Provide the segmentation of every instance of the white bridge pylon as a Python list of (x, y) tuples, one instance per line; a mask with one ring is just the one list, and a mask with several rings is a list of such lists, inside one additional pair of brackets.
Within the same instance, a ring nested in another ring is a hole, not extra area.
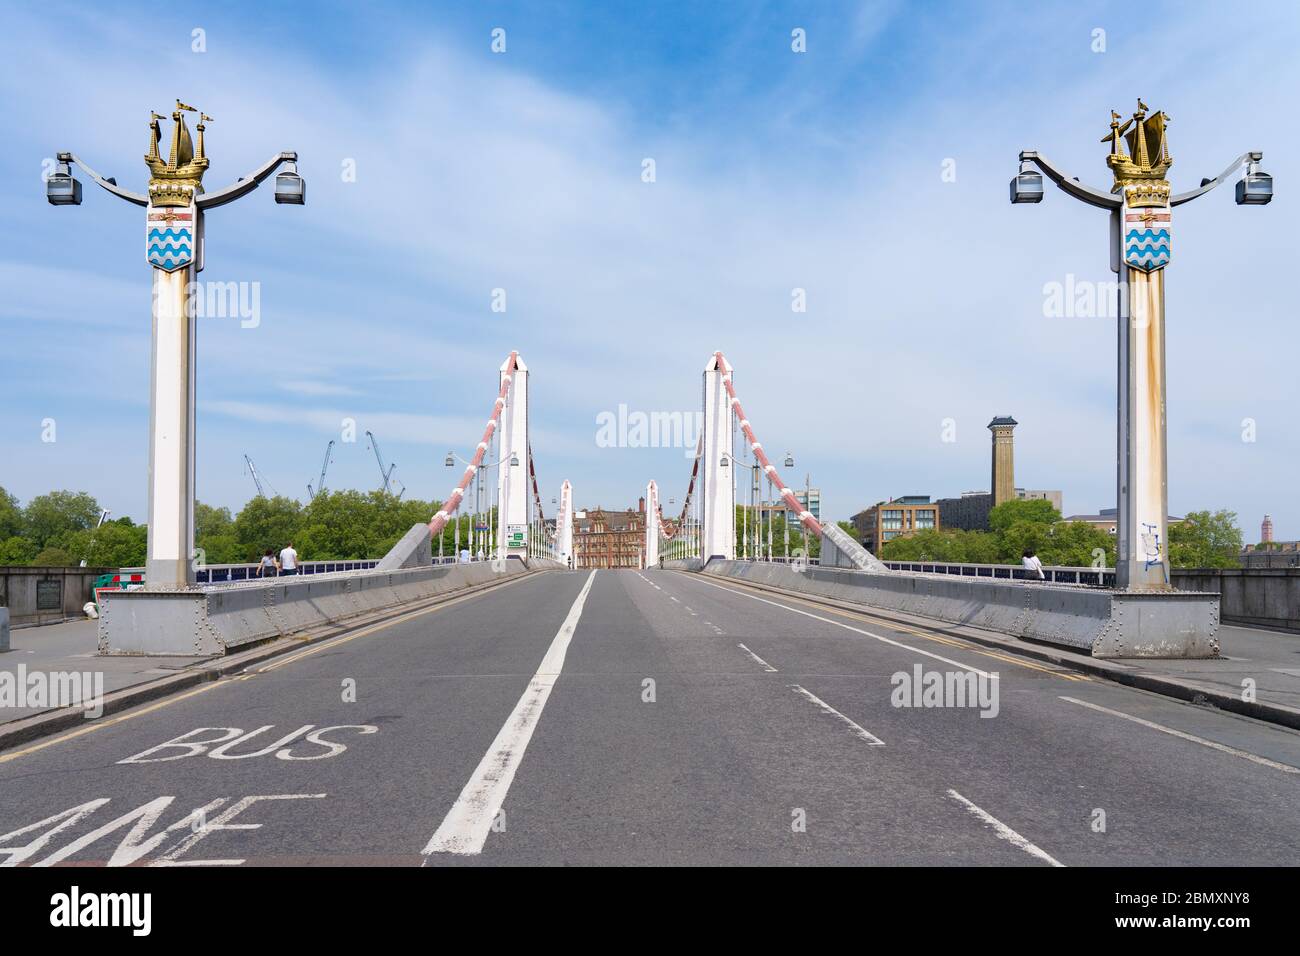
[(560, 493), (559, 508), (556, 521), (556, 547), (558, 559), (567, 566), (575, 566), (573, 532), (574, 513), (571, 482), (566, 479), (562, 484)]
[[(714, 352), (703, 372), (703, 422), (697, 455), (679, 527), (670, 533), (657, 518), (646, 521), (647, 564), (656, 558), (660, 536), (671, 539), (689, 516), (697, 476), (700, 482), (698, 504), (698, 549), (687, 545), (684, 556), (698, 556), (706, 563), (711, 559), (735, 560), (735, 474), (738, 466), (733, 453), (733, 435), (737, 423), (761, 471), (778, 490), (789, 514), (794, 514), (809, 531), (822, 541), (822, 562), (872, 571), (889, 571), (883, 564), (835, 524), (823, 526), (785, 485), (776, 467), (771, 463), (744, 412), (735, 391), (732, 368), (720, 350)], [(651, 480), (649, 489), (657, 505), (657, 484)]]
[[(495, 436), (499, 455), (496, 524), (493, 557), (526, 560), (531, 557), (554, 557), (560, 526), (553, 532), (546, 526), (529, 439), (528, 420), (528, 368), (513, 350), (499, 368), (499, 390), (482, 437), (460, 480), (429, 524), (431, 535), (438, 536), (463, 502), (466, 489), (481, 467), (495, 467), (484, 462)], [(568, 481), (563, 485), (567, 503), (565, 526), (568, 534), (568, 550), (572, 553), (572, 495)]]
[(498, 441), (501, 464), (498, 470), (497, 555), (509, 558), (527, 559), (528, 551), (528, 494), (529, 477), (527, 469), (530, 454), (528, 436), (528, 368), (513, 351), (500, 368), (501, 396), (497, 400), (505, 405), (501, 410), (501, 430)]
[(662, 517), (658, 497), (657, 483), (653, 479), (648, 482), (646, 493), (645, 542), (643, 568), (647, 568), (657, 563), (660, 549), (660, 524)]

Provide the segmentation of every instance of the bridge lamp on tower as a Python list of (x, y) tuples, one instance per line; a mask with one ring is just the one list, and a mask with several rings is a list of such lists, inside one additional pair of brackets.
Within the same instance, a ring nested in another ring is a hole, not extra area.
[(1170, 262), (1173, 209), (1219, 186), (1244, 165), (1245, 177), (1236, 184), (1236, 202), (1240, 205), (1265, 205), (1272, 199), (1272, 178), (1259, 168), (1262, 152), (1244, 152), (1216, 178), (1203, 180), (1198, 188), (1174, 195), (1166, 175), (1173, 162), (1165, 136), (1170, 117), (1138, 101), (1138, 110), (1121, 125), (1119, 113), (1111, 112), (1110, 133), (1101, 140), (1111, 146), (1106, 161), (1115, 176), (1110, 192), (1086, 185), (1055, 166), (1036, 151), (1020, 152), (1021, 171), (1010, 181), (1012, 203), (1037, 203), (1042, 197), (1042, 177), (1029, 167), (1035, 166), (1068, 195), (1111, 214), (1111, 269), (1121, 277), (1118, 294), (1117, 509), (1117, 588), (1127, 590), (1162, 590), (1170, 586), (1167, 532), (1167, 462), (1165, 304), (1164, 269)]
[[(204, 147), (204, 131), (212, 118), (177, 100), (171, 119), (173, 125), (170, 149), (165, 156), (161, 150), (161, 114), (151, 113), (149, 149), (143, 160), (151, 172), (146, 195), (119, 187), (114, 177), (102, 177), (71, 152), (58, 152), (55, 168), (46, 181), (47, 200), (54, 206), (81, 204), (81, 184), (72, 176), (71, 165), (76, 164), (109, 193), (146, 209), (146, 259), (153, 268), (152, 354), (146, 583), (149, 588), (178, 589), (194, 584), (195, 384), (195, 277), (204, 267), (205, 241), (204, 218), (207, 211), (245, 196), (285, 163), (289, 168), (276, 179), (276, 203), (304, 204), (305, 186), (296, 169), (297, 153), (283, 151), (231, 185), (208, 194), (201, 183), (210, 163)], [(198, 112), (197, 141), (192, 139), (184, 114)]]

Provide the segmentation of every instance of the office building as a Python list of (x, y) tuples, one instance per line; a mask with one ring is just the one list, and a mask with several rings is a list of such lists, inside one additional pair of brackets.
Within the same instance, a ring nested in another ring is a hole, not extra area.
[(940, 528), (939, 504), (931, 502), (930, 496), (915, 495), (902, 497), (879, 503), (854, 515), (851, 520), (857, 537), (866, 548), (874, 554), (878, 554), (884, 543), (898, 537), (922, 530)]

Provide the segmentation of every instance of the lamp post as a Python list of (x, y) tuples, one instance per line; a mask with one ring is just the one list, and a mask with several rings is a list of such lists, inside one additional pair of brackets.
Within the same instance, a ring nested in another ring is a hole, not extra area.
[[(810, 556), (808, 530), (806, 525), (801, 521), (803, 542), (803, 559), (805, 563), (809, 561)], [(811, 482), (810, 471), (806, 475), (806, 482), (804, 504), (805, 509), (811, 513)]]
[(1203, 180), (1199, 188), (1173, 195), (1166, 175), (1173, 161), (1165, 138), (1169, 117), (1159, 111), (1150, 114), (1140, 99), (1136, 113), (1121, 125), (1119, 114), (1112, 111), (1107, 162), (1115, 177), (1110, 193), (1081, 183), (1034, 151), (1020, 152), (1020, 171), (1010, 182), (1011, 203), (1037, 203), (1043, 198), (1042, 176), (1030, 168), (1035, 165), (1069, 196), (1110, 213), (1111, 269), (1120, 276), (1118, 299), (1117, 491), (1117, 588), (1125, 590), (1158, 590), (1170, 587), (1167, 529), (1167, 455), (1164, 267), (1170, 262), (1171, 209), (1209, 192), (1245, 165), (1246, 175), (1236, 184), (1237, 205), (1264, 205), (1272, 199), (1272, 178), (1259, 168), (1262, 152), (1245, 152), (1217, 177)]
[[(745, 468), (750, 470), (752, 474), (752, 481), (750, 491), (750, 507), (745, 508), (742, 525), (743, 558), (747, 561), (750, 559), (751, 521), (749, 513), (761, 493), (760, 473), (762, 467), (758, 464), (746, 465), (730, 453), (724, 452), (719, 462), (719, 468), (728, 469), (729, 461), (735, 463), (738, 468)], [(756, 525), (752, 535), (754, 543), (754, 552), (757, 556), (761, 541), (761, 527)]]
[[(784, 557), (787, 562), (789, 561), (789, 517), (788, 513), (783, 521), (784, 543), (783, 541)], [(783, 464), (784, 467), (788, 469), (794, 467), (794, 460), (791, 453), (787, 451)]]
[[(496, 467), (502, 464), (505, 460), (504, 456), (495, 462), (481, 462), (476, 471), (474, 481), (475, 485), (474, 496), (474, 513), (471, 517), (470, 535), (471, 561), (477, 556), (477, 548), (490, 539), (491, 524), (482, 538), (477, 528), (478, 518), (482, 504), (481, 497), (483, 481), (483, 474), (487, 468)], [(472, 466), (472, 462), (461, 457), (450, 450), (444, 460), (445, 467), (453, 467), (457, 461), (467, 466)], [(455, 529), (457, 554), (459, 554), (459, 516), (457, 516)], [(517, 454), (512, 453), (508, 463), (516, 468), (520, 464)]]
[(211, 117), (199, 112), (197, 144), (191, 137), (183, 114), (199, 111), (176, 100), (170, 152), (165, 157), (160, 150), (160, 114), (152, 113), (149, 149), (144, 158), (151, 174), (145, 195), (119, 187), (115, 179), (102, 177), (71, 152), (58, 152), (55, 169), (46, 182), (47, 200), (53, 205), (79, 205), (82, 200), (81, 184), (72, 176), (71, 165), (76, 164), (105, 190), (146, 210), (146, 259), (152, 267), (152, 341), (146, 583), (150, 588), (179, 589), (194, 585), (194, 539), (196, 326), (193, 302), (195, 275), (204, 268), (205, 244), (204, 213), (248, 194), (282, 165), (288, 166), (275, 180), (276, 203), (303, 205), (306, 186), (296, 170), (297, 153), (283, 151), (229, 187), (206, 194), (201, 182), (210, 162), (204, 151), (204, 132)]

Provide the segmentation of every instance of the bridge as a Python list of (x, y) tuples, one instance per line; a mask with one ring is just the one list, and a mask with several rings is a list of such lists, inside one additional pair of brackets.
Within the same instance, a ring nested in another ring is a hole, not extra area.
[[(1163, 295), (1170, 209), (1207, 192), (1245, 165), (1237, 202), (1262, 206), (1272, 192), (1254, 151), (1191, 193), (1170, 193), (1162, 112), (1112, 124), (1113, 191), (1088, 188), (1034, 151), (1022, 152), (1011, 201), (1040, 201), (1043, 176), (1112, 217), (1112, 266), (1140, 291), (1121, 315), (1117, 436), (1118, 565), (1111, 575), (1067, 568), (1047, 581), (918, 563), (886, 565), (833, 522), (821, 522), (783, 479), (741, 402), (736, 370), (721, 349), (705, 355), (700, 381), (663, 383), (677, 395), (702, 394), (700, 437), (681, 475), (646, 475), (641, 567), (617, 571), (578, 568), (575, 501), (584, 477), (548, 472), (547, 449), (532, 440), (531, 368), (517, 350), (479, 373), (486, 419), (471, 448), (458, 482), (387, 554), (266, 581), (239, 567), (207, 568), (194, 550), (195, 354), (190, 288), (204, 261), (205, 216), (276, 175), (276, 200), (292, 207), (306, 200), (296, 152), (282, 152), (223, 190), (203, 192), (205, 113), (194, 146), (178, 99), (170, 158), (163, 159), (159, 113), (151, 122), (148, 195), (131, 192), (62, 151), (46, 186), (52, 204), (80, 204), (75, 164), (112, 195), (144, 208), (154, 291), (148, 546), (143, 588), (104, 592), (96, 620), (10, 634), (0, 624), (0, 687), (0, 866), (326, 864), (437, 866), (468, 863), (711, 864), (825, 863), (1066, 865), (1295, 863), (1300, 829), (1300, 708), (1293, 651), (1269, 632), (1223, 624), (1218, 593), (1172, 588), (1166, 534)], [(735, 528), (743, 494), (758, 502), (763, 481), (816, 549), (771, 548), (772, 525)], [(498, 470), (488, 529), (446, 555), (443, 532), (475, 488), (476, 510), (489, 457)], [(1128, 127), (1139, 148), (1130, 158), (1119, 145)]]
[[(1213, 596), (887, 568), (837, 527), (819, 522), (780, 479), (738, 397), (734, 369), (719, 351), (703, 367), (704, 425), (676, 513), (665, 516), (657, 479), (646, 479), (645, 567), (623, 571), (574, 570), (574, 483), (559, 481), (558, 513), (547, 516), (529, 431), (528, 366), (515, 351), (501, 363), (483, 432), (440, 510), (376, 562), (275, 581), (236, 579), (104, 594), (99, 621), (68, 625), (52, 645), (71, 671), (91, 627), (98, 628), (97, 670), (108, 679), (87, 722), (84, 704), (31, 708), (0, 728), (0, 862), (6, 865), (131, 864), (222, 866), (265, 863), (440, 865), (460, 863), (970, 863), (1050, 866), (1127, 863), (1290, 862), (1300, 808), (1290, 796), (1300, 757), (1285, 681), (1266, 686), (1266, 713), (1233, 702), (1240, 669), (1211, 677), (1193, 668), (1228, 633), (1243, 646), (1264, 647), (1258, 632), (1218, 626)], [(820, 548), (820, 561), (736, 556), (736, 476), (766, 477)], [(499, 456), (498, 515), (485, 561), (439, 558), (431, 548), (488, 455)], [(1223, 709), (1186, 706), (1197, 693)]]

